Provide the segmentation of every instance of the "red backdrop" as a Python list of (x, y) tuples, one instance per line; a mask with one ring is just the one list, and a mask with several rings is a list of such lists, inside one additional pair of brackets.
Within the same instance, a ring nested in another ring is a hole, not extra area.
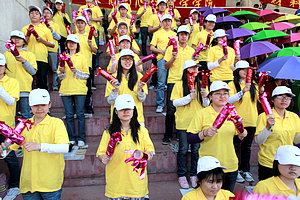
[(261, 0), (261, 2), (268, 3), (275, 5), (281, 6), (283, 7), (287, 7), (291, 8), (300, 9), (300, 0)]

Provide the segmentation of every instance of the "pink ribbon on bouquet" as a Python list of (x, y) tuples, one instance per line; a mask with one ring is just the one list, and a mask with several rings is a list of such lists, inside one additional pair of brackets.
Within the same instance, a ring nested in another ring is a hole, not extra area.
[(213, 124), (213, 128), (214, 126), (217, 130), (218, 129), (222, 126), (226, 119), (229, 115), (232, 110), (235, 109), (235, 106), (230, 104), (226, 104), (228, 105), (224, 105), (222, 110), (221, 111), (218, 115)]
[(240, 54), (240, 44), (244, 42), (240, 40), (236, 40), (234, 43), (234, 46), (235, 54), (238, 55)]
[(178, 52), (178, 48), (177, 41), (178, 41), (177, 37), (173, 36), (171, 37), (167, 37), (169, 38), (169, 42), (167, 46), (167, 47), (171, 45), (173, 46), (173, 52), (179, 53)]
[(200, 45), (193, 54), (192, 57), (194, 60), (196, 56), (196, 55), (200, 54), (200, 52), (206, 49), (206, 46), (201, 43), (200, 44)]
[(232, 121), (234, 124), (238, 133), (240, 134), (244, 132), (244, 127), (242, 122), (243, 118), (239, 116), (238, 115), (238, 114), (235, 108), (230, 112), (230, 116), (227, 119), (228, 121)]
[(116, 147), (118, 143), (120, 143), (122, 140), (122, 134), (120, 132), (116, 132), (112, 134), (109, 141), (107, 148), (106, 154), (111, 158), (113, 155)]
[(78, 14), (79, 13), (75, 10), (73, 10), (72, 15), (73, 19), (77, 19), (76, 18)]
[(40, 23), (44, 23), (47, 27), (50, 27), (50, 25), (48, 21), (45, 17), (43, 17), (40, 19)]
[[(125, 153), (129, 153), (133, 155), (124, 161), (126, 162), (124, 163), (132, 162), (130, 161), (134, 162), (130, 165), (135, 167), (132, 170), (138, 173), (139, 173), (139, 169), (141, 169), (140, 175), (139, 179), (142, 180), (145, 178), (145, 169), (147, 165), (147, 161), (148, 157), (147, 154), (144, 153), (139, 150), (125, 150)], [(137, 154), (141, 154), (144, 155), (139, 158), (135, 155)]]
[(191, 28), (193, 25), (193, 21), (192, 16), (190, 16), (188, 17)]
[(225, 56), (228, 55), (227, 44), (227, 39), (225, 38), (220, 41), (219, 42), (220, 45), (222, 45), (223, 51), (223, 52)]
[(9, 49), (11, 53), (15, 56), (19, 56), (20, 55), (18, 50), (17, 50), (15, 42), (14, 44), (13, 41), (9, 40), (7, 40), (7, 44), (4, 46), (8, 49)]

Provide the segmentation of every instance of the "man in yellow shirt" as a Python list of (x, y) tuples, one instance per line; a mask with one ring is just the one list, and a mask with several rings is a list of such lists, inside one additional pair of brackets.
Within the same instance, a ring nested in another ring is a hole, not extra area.
[(156, 112), (160, 113), (163, 111), (164, 105), (164, 94), (165, 86), (167, 75), (167, 70), (165, 67), (165, 59), (164, 61), (163, 57), (165, 54), (167, 46), (169, 41), (169, 37), (175, 37), (176, 33), (175, 32), (171, 30), (172, 18), (172, 16), (168, 14), (165, 14), (162, 18), (163, 29), (156, 32), (155, 32), (152, 40), (150, 46), (150, 50), (154, 53), (158, 54), (157, 58), (158, 76), (157, 98), (157, 107)]
[(191, 26), (189, 22), (189, 19), (187, 25), (190, 29), (190, 36), (188, 41), (188, 45), (191, 46), (192, 46), (193, 40), (194, 42), (195, 37), (202, 29), (202, 28), (197, 21), (199, 17), (199, 11), (195, 9), (192, 9), (190, 12), (190, 17), (192, 17), (193, 25)]
[[(25, 128), (22, 134), (25, 138), (25, 143), (21, 146), (24, 154), (20, 182), (20, 191), (24, 200), (30, 200), (38, 198), (47, 199), (61, 199), (62, 187), (64, 176), (64, 171), (65, 163), (63, 153), (67, 153), (69, 148), (69, 141), (67, 132), (64, 123), (60, 119), (48, 116), (47, 114), (51, 106), (49, 91), (42, 89), (34, 89), (29, 96), (29, 104), (32, 110), (34, 117), (29, 120), (34, 123), (29, 132)], [(19, 145), (14, 144), (7, 149), (15, 150), (19, 149)], [(0, 153), (2, 153), (2, 148), (0, 148)], [(5, 146), (3, 142), (1, 146)]]
[(157, 13), (153, 13), (153, 14), (150, 18), (148, 22), (148, 31), (154, 33), (159, 30), (161, 30), (163, 29), (163, 25), (162, 21), (164, 21), (158, 16), (164, 16), (166, 11), (167, 6), (167, 2), (164, 0), (158, 0), (157, 3), (158, 10)]
[(173, 17), (176, 22), (180, 22), (181, 15), (180, 15), (179, 11), (175, 8), (174, 7), (174, 1), (176, 0), (168, 0), (167, 3), (168, 9), (166, 9), (165, 13), (166, 11), (166, 13), (171, 15), (170, 11), (170, 7), (173, 7)]
[(140, 7), (137, 13), (136, 18), (141, 20), (141, 26), (140, 30), (142, 43), (142, 54), (143, 56), (147, 56), (146, 46), (147, 42), (147, 38), (149, 35), (149, 39), (151, 42), (153, 35), (153, 33), (149, 32), (148, 29), (148, 24), (149, 20), (153, 13), (152, 14), (152, 9), (150, 5), (151, 0), (145, 0), (143, 1), (148, 3), (147, 4), (146, 10), (144, 7)]

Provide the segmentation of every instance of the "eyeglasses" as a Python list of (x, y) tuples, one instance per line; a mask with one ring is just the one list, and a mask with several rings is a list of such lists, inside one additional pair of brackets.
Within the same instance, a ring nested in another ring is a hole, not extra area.
[(214, 93), (212, 94), (218, 97), (224, 96), (228, 96), (230, 94), (227, 92), (223, 93)]
[(289, 96), (286, 97), (282, 96), (278, 96), (275, 98), (287, 100), (292, 100), (292, 97), (287, 97)]
[(121, 61), (132, 62), (133, 60), (133, 58), (121, 58)]

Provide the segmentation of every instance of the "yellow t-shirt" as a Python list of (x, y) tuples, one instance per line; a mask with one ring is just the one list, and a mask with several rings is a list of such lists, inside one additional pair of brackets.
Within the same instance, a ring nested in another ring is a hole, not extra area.
[[(144, 197), (148, 192), (148, 187), (147, 168), (145, 171), (145, 177), (143, 180), (139, 180), (140, 172), (136, 173), (133, 169), (132, 162), (127, 163), (123, 162), (128, 158), (131, 157), (131, 154), (125, 152), (125, 150), (140, 150), (143, 152), (149, 151), (154, 153), (154, 147), (149, 135), (148, 131), (145, 127), (141, 126), (138, 132), (139, 138), (139, 142), (135, 144), (131, 135), (131, 130), (129, 130), (127, 134), (122, 128), (121, 133), (123, 134), (121, 143), (117, 144), (111, 161), (106, 165), (106, 183), (105, 196), (110, 198), (129, 197), (136, 198), (140, 197)], [(96, 155), (101, 155), (106, 154), (108, 144), (110, 137), (108, 130), (105, 130), (101, 139)]]
[[(171, 30), (167, 31), (165, 29), (161, 29), (157, 31), (156, 31), (153, 36), (152, 40), (150, 44), (157, 47), (157, 49), (162, 50), (166, 50), (167, 45), (169, 41), (169, 37), (177, 36), (175, 32)], [(157, 61), (161, 60), (163, 57), (163, 55), (159, 53), (157, 57)]]
[[(118, 95), (126, 94), (130, 94), (133, 98), (134, 99), (138, 114), (138, 122), (140, 123), (144, 122), (143, 107), (143, 102), (142, 102), (138, 99), (138, 95), (137, 93), (139, 80), (141, 79), (143, 75), (137, 71), (138, 79), (133, 89), (133, 91), (128, 88), (128, 83), (129, 77), (128, 75), (127, 79), (123, 73), (122, 76), (121, 83), (119, 87), (119, 91)], [(110, 94), (112, 90), (114, 88), (108, 81), (106, 85), (105, 97), (107, 98)], [(146, 84), (143, 88), (144, 91), (147, 96), (148, 93), (148, 89)], [(111, 117), (112, 117), (114, 106), (114, 104), (112, 104), (111, 107)], [(114, 76), (116, 75), (115, 73)]]
[[(158, 27), (160, 23), (160, 21), (157, 15), (157, 13), (155, 14), (152, 13), (152, 14), (148, 22), (148, 27), (151, 26), (152, 26), (152, 28)], [(177, 29), (176, 21), (173, 19), (172, 21), (171, 28), (176, 29)], [(163, 27), (161, 27), (161, 28), (156, 31), (156, 32), (163, 29)], [(163, 18), (163, 15), (162, 16)]]
[[(136, 50), (140, 51), (140, 49), (138, 45), (134, 39), (132, 42), (132, 47)], [(110, 51), (108, 46), (106, 51), (109, 55)], [(115, 47), (115, 42), (113, 39), (113, 43)]]
[[(191, 121), (193, 118), (195, 111), (199, 111), (204, 108), (203, 107), (198, 99), (197, 95), (196, 98), (192, 100), (191, 101), (190, 103), (184, 106), (181, 106), (177, 107), (175, 114), (176, 129), (179, 130), (187, 130)], [(182, 81), (177, 81), (179, 82), (176, 82), (173, 88), (170, 100), (172, 101), (176, 99), (179, 99), (183, 97), (183, 90)]]
[(19, 88), (19, 84), (17, 80), (9, 77), (6, 75), (1, 79), (0, 80), (0, 84), (8, 94), (15, 98), (15, 102), (14, 105), (8, 105), (1, 97), (0, 100), (0, 113), (1, 113), (0, 117), (0, 121), (4, 121), (6, 124), (12, 128), (16, 127), (15, 126), (16, 105), (16, 103), (19, 99), (19, 95), (20, 93)]
[[(198, 188), (191, 191), (187, 193), (183, 196), (181, 200), (207, 200), (206, 196), (203, 193), (200, 187), (198, 187)], [(235, 197), (235, 195), (229, 191), (221, 189), (217, 194), (215, 198), (215, 200), (229, 200), (231, 197)]]
[[(197, 35), (200, 31), (200, 25), (198, 23), (194, 23), (196, 24), (193, 24), (193, 32), (191, 33), (188, 41), (187, 44), (192, 47), (193, 42), (197, 39), (196, 38)], [(190, 29), (191, 32), (191, 28), (190, 24), (187, 24), (187, 25)], [(204, 45), (206, 42), (205, 40), (205, 42)], [(202, 28), (203, 30), (203, 27)]]
[[(192, 43), (194, 45), (198, 48), (200, 46), (200, 42), (201, 43), (205, 45), (206, 43), (207, 37), (209, 33), (205, 30), (201, 30), (203, 31), (199, 31), (196, 35), (195, 34), (193, 39), (190, 36), (190, 40), (189, 41), (192, 39)], [(201, 51), (199, 55), (199, 61), (208, 61), (212, 62), (209, 60), (208, 59), (208, 54), (211, 48), (211, 46), (205, 50)], [(210, 45), (214, 37), (212, 36), (210, 39)], [(197, 23), (197, 27), (195, 24), (194, 27), (194, 32), (195, 30), (195, 25), (199, 30), (199, 26)], [(213, 32), (212, 33), (213, 35)]]
[[(222, 81), (229, 80), (233, 80), (233, 72), (231, 68), (231, 65), (234, 64), (235, 56), (235, 54), (234, 49), (228, 46), (227, 48), (228, 50), (228, 58), (220, 63), (220, 66), (215, 68), (212, 70), (211, 71), (212, 75), (210, 76), (210, 80), (211, 82), (216, 81)], [(208, 53), (207, 63), (208, 62), (214, 62), (218, 60), (224, 56), (223, 49), (217, 45), (212, 47), (211, 47)]]
[[(96, 18), (103, 17), (103, 16), (102, 12), (98, 6), (92, 4), (90, 7), (89, 7), (86, 5), (81, 6), (78, 11), (79, 15), (82, 15), (81, 12), (82, 11), (84, 10), (82, 9), (89, 8), (93, 11), (92, 12), (92, 18)], [(94, 26), (96, 30), (99, 30), (100, 26), (100, 22), (91, 21), (92, 26)]]
[[(285, 111), (285, 119), (279, 116), (275, 109), (271, 109), (273, 110), (273, 116), (275, 119), (275, 123), (273, 127), (273, 132), (268, 137), (264, 143), (260, 145), (260, 150), (258, 153), (258, 161), (260, 165), (270, 168), (273, 168), (273, 162), (276, 151), (280, 146), (287, 145), (293, 145), (294, 137), (300, 133), (300, 119), (296, 114), (289, 111)], [(265, 113), (261, 113), (258, 117), (256, 131), (255, 135), (258, 135), (266, 126), (268, 118)]]
[[(246, 92), (242, 98), (242, 101), (240, 101), (240, 100), (233, 103), (233, 104), (236, 108), (237, 112), (240, 117), (243, 117), (242, 124), (243, 122), (244, 127), (256, 127), (256, 124), (258, 116), (257, 106), (258, 94), (258, 90), (256, 90), (256, 94), (255, 99), (256, 100), (252, 101), (250, 91)], [(236, 89), (233, 81), (232, 81), (228, 83), (228, 87), (232, 90), (229, 91), (230, 96), (231, 96), (237, 93), (237, 91)], [(243, 82), (240, 82), (241, 91), (243, 88), (247, 85)]]
[[(80, 52), (82, 54), (85, 56), (88, 64), (88, 67), (92, 68), (92, 55), (94, 54), (91, 49), (88, 43), (88, 36), (89, 34), (90, 33), (86, 32), (83, 34), (76, 33), (76, 34), (79, 38)], [(92, 37), (92, 46), (94, 46), (97, 50), (97, 46), (96, 44), (95, 39), (96, 38)]]
[[(66, 29), (64, 22), (64, 20), (61, 12), (57, 12), (53, 17), (53, 21), (58, 24), (60, 30), (61, 36), (65, 37), (66, 39), (68, 35)], [(70, 19), (67, 13), (65, 13), (65, 17), (69, 23), (71, 23)]]
[[(130, 36), (130, 32), (129, 28), (131, 19), (128, 19), (126, 16), (125, 19), (121, 19), (120, 17), (117, 17), (118, 22), (123, 21), (125, 21), (126, 22), (128, 26), (128, 30), (127, 35)], [(114, 20), (112, 20), (109, 25), (108, 30), (112, 30), (114, 28), (115, 24)], [(131, 25), (133, 26), (133, 30), (132, 31), (133, 33), (137, 31), (135, 25), (136, 24)], [(120, 37), (119, 34), (118, 36)]]
[[(10, 77), (16, 79), (19, 83), (20, 88), (20, 92), (31, 92), (32, 88), (32, 84), (33, 78), (31, 74), (27, 72), (27, 71), (24, 67), (21, 62), (17, 61), (10, 51), (8, 51), (4, 53), (4, 55), (6, 59), (7, 67), (10, 70), (6, 70), (6, 74)], [(36, 71), (37, 69), (37, 65), (35, 55), (26, 49), (24, 48), (19, 51), (21, 57), (25, 59), (33, 66)]]
[(290, 188), (277, 176), (275, 178), (274, 176), (265, 180), (258, 182), (256, 186), (255, 185), (254, 190), (253, 192), (255, 193), (269, 195), (267, 194), (278, 195), (283, 195), (287, 197), (290, 195), (293, 195), (299, 197), (300, 195), (300, 180), (299, 178), (295, 179), (295, 183), (297, 188), (297, 195), (294, 190)]
[[(205, 137), (200, 146), (199, 151), (199, 158), (206, 156), (212, 156), (216, 158), (220, 161), (221, 165), (227, 168), (224, 172), (235, 172), (238, 168), (238, 160), (235, 151), (233, 143), (233, 138), (236, 133), (235, 127), (233, 122), (226, 120), (219, 130), (218, 128), (218, 133), (211, 137)], [(210, 128), (213, 124), (219, 113), (214, 110), (212, 106), (210, 106), (203, 109), (196, 113), (189, 126), (187, 132), (194, 133), (192, 134), (197, 134), (201, 131)]]
[[(192, 56), (195, 50), (191, 47), (187, 45), (185, 46), (187, 47), (183, 48), (178, 44), (178, 51), (177, 58), (173, 63), (169, 69), (167, 83), (176, 83), (176, 82), (181, 80), (182, 79), (183, 69), (183, 63), (187, 60), (191, 60), (192, 58)], [(167, 62), (171, 60), (173, 56), (172, 54), (173, 48), (173, 46), (169, 46), (164, 56), (164, 60)]]
[[(134, 53), (134, 62), (137, 63), (137, 61), (141, 60), (140, 59), (138, 55)], [(111, 59), (107, 67), (107, 70), (110, 74), (111, 72), (110, 71), (111, 65), (112, 67), (112, 62)], [(118, 62), (119, 58), (120, 53), (116, 53), (115, 56)], [(118, 65), (116, 67), (116, 71), (117, 72), (113, 73), (116, 77), (117, 74), (115, 73), (117, 73)], [(141, 65), (141, 71), (143, 71), (143, 67)]]
[[(66, 78), (64, 78), (61, 82), (61, 86), (59, 90), (59, 93), (65, 95), (86, 95), (88, 89), (86, 85), (87, 80), (82, 79), (78, 79), (72, 76), (75, 74), (72, 72), (66, 62), (65, 63), (65, 72)], [(71, 61), (73, 62), (74, 67), (82, 72), (89, 74), (89, 68), (87, 64), (86, 59), (84, 55), (80, 53), (76, 53), (71, 57)], [(58, 68), (57, 73), (59, 74), (61, 73)]]
[[(128, 6), (128, 10), (127, 13), (131, 19), (132, 16), (131, 15), (132, 12), (130, 4), (126, 3), (124, 3)], [(108, 14), (108, 18), (111, 18), (112, 13), (114, 12), (114, 8), (115, 8), (113, 4), (113, 7), (109, 15)], [(117, 11), (116, 17), (119, 18), (120, 17), (120, 13), (118, 8)]]
[[(153, 13), (152, 14), (152, 10), (151, 6), (147, 6), (146, 11), (140, 18), (141, 22), (141, 27), (148, 27), (148, 24), (149, 20)], [(139, 8), (137, 12), (137, 15), (141, 14), (143, 12), (144, 8), (144, 6), (143, 6)]]
[[(37, 41), (35, 37), (31, 34), (29, 39), (27, 43), (27, 49), (33, 53), (36, 57), (36, 60), (39, 61), (43, 62), (48, 63), (48, 50), (47, 46), (42, 43)], [(39, 25), (35, 26), (34, 25), (34, 29), (40, 37), (48, 42), (52, 42), (53, 43), (55, 42), (51, 32), (44, 24), (40, 23)], [(23, 27), (21, 31), (26, 35), (27, 34), (27, 30), (31, 24), (28, 25)]]
[[(53, 21), (49, 22), (49, 23), (51, 27), (57, 34), (61, 35), (59, 25)], [(53, 48), (47, 47), (49, 52), (53, 52), (57, 53), (58, 51), (58, 45), (59, 47), (58, 41), (54, 39), (55, 45), (55, 47)]]
[[(50, 153), (35, 151), (29, 152), (22, 146), (23, 154), (24, 152), (23, 162), (20, 179), (20, 193), (32, 192), (31, 193), (38, 191), (39, 192), (53, 192), (61, 189), (63, 183), (64, 177), (64, 173), (65, 163), (64, 159), (63, 154), (54, 153)], [(47, 115), (39, 124), (33, 125), (30, 131), (24, 130), (22, 134), (25, 138), (26, 142), (43, 143), (54, 144), (69, 143), (68, 134), (66, 130), (65, 126), (62, 120), (54, 117), (51, 117)], [(10, 148), (15, 151), (19, 148), (19, 145), (13, 144)], [(34, 117), (29, 120), (34, 121)]]

